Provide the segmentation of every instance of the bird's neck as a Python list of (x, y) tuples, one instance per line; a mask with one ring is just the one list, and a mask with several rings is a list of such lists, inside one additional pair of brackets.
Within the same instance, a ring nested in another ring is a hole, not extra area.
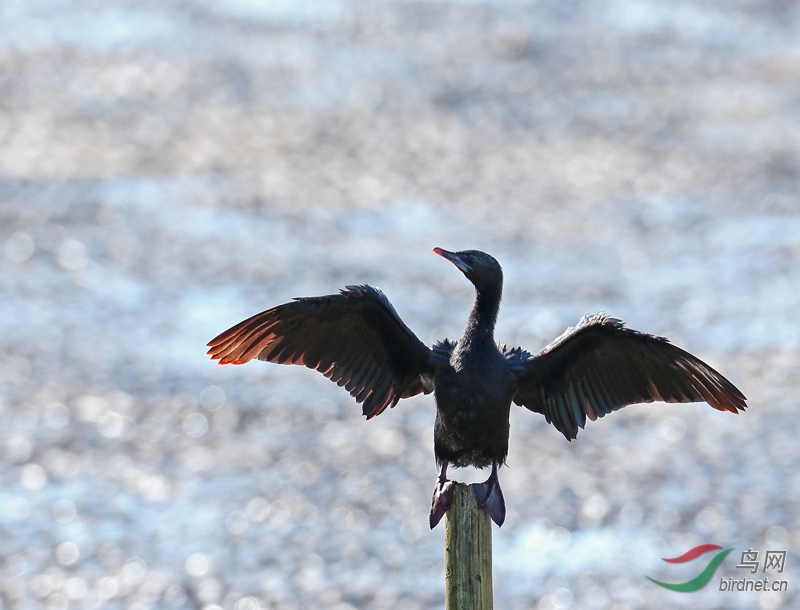
[(462, 343), (469, 345), (494, 341), (494, 331), (501, 298), (502, 286), (480, 289), (476, 289), (476, 298), (462, 338)]

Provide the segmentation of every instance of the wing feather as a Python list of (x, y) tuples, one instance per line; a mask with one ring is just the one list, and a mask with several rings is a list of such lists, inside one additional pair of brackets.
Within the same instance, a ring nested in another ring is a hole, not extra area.
[(584, 378), (577, 381), (575, 388), (576, 392), (581, 409), (584, 410), (585, 414), (591, 421), (595, 421), (597, 418), (596, 412), (592, 406), (591, 400), (587, 397), (591, 395), (588, 385), (588, 381)]
[(349, 286), (338, 294), (320, 297), (300, 298), (255, 315), (223, 332), (209, 343), (209, 355), (220, 364), (241, 364), (256, 359), (282, 364), (298, 364), (317, 370), (350, 393), (358, 403), (363, 403), (364, 414), (369, 418), (396, 404), (402, 398), (428, 392), (421, 383), (421, 375), (432, 375), (431, 352), (402, 321), (388, 300), (380, 290), (366, 285)]
[(535, 357), (519, 349), (505, 351), (507, 359), (517, 359), (522, 371), (514, 399), (515, 403), (541, 414), (570, 440), (576, 437), (579, 429), (584, 427), (587, 418), (594, 420), (629, 404), (658, 401), (671, 402), (706, 402), (715, 409), (737, 413), (747, 408), (745, 396), (728, 380), (707, 364), (663, 338), (626, 328), (622, 322), (600, 313), (584, 318)]
[(376, 380), (373, 386), (364, 400), (362, 407), (365, 415), (367, 415), (373, 411), (378, 405), (379, 407), (383, 399), (385, 399), (388, 388), (389, 389), (391, 378), (383, 372), (381, 372), (380, 378)]

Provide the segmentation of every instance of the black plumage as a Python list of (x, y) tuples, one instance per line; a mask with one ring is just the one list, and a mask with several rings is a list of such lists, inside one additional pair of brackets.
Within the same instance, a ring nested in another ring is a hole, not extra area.
[(629, 404), (645, 402), (707, 402), (715, 409), (736, 413), (746, 408), (745, 395), (713, 368), (662, 338), (626, 328), (622, 322), (599, 313), (585, 317), (535, 356), (518, 347), (498, 346), (493, 335), (502, 294), (502, 269), (496, 259), (480, 251), (449, 252), (436, 247), (433, 251), (454, 263), (475, 286), (476, 298), (464, 332), (457, 342), (444, 339), (429, 349), (407, 328), (381, 290), (368, 286), (349, 286), (336, 295), (296, 299), (251, 317), (211, 340), (208, 353), (221, 364), (242, 364), (255, 358), (281, 364), (299, 364), (315, 369), (344, 388), (357, 400), (368, 420), (404, 398), (434, 390), (437, 408), (434, 436), (434, 454), (441, 468), (431, 507), (431, 528), (439, 521), (450, 503), (451, 484), (446, 477), (447, 466), (493, 467), (487, 482), (474, 486), (477, 499), (499, 525), (504, 521), (505, 508), (496, 470), (508, 454), (509, 414), (512, 402), (542, 415), (570, 441), (586, 423)]
[(255, 358), (280, 364), (300, 364), (316, 370), (346, 389), (363, 407), (363, 413), (369, 420), (400, 400), (426, 391), (421, 380), (421, 372), (427, 370), (430, 351), (402, 321), (384, 294), (376, 288), (363, 286), (348, 286), (337, 295), (301, 298), (258, 314), (225, 331), (208, 344), (211, 348), (208, 353), (221, 364), (243, 364)]

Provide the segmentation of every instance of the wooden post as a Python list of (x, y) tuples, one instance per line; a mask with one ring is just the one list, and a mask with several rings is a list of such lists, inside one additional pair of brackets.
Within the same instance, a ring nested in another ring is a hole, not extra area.
[(492, 570), (492, 541), (491, 520), (488, 514), (478, 507), (472, 488), (468, 485), (455, 482), (453, 502), (445, 517), (445, 563), (446, 583), (445, 610), (493, 610)]

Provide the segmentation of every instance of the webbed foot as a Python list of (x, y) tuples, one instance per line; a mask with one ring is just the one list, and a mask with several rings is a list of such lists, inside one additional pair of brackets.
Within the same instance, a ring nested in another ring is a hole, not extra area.
[(429, 519), (430, 528), (432, 529), (437, 525), (444, 515), (449, 509), (453, 499), (453, 494), (454, 482), (446, 478), (447, 461), (443, 461), (442, 466), (433, 495)]
[(478, 506), (484, 509), (489, 515), (492, 520), (500, 527), (504, 523), (506, 512), (504, 498), (499, 483), (497, 475), (497, 463), (493, 464), (492, 472), (488, 479), (483, 483), (472, 484), (472, 486)]

